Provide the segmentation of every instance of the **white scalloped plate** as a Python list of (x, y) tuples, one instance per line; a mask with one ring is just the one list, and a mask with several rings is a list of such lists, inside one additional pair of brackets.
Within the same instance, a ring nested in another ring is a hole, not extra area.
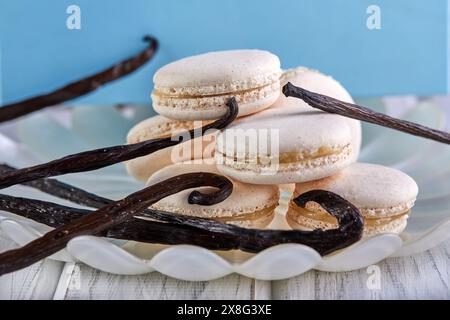
[[(406, 229), (401, 235), (383, 234), (361, 241), (349, 247), (324, 257), (311, 248), (297, 244), (287, 244), (275, 246), (257, 254), (250, 254), (238, 251), (220, 252), (189, 245), (166, 246), (113, 240), (90, 236), (78, 237), (69, 242), (68, 247), (49, 258), (68, 262), (79, 261), (103, 271), (118, 274), (130, 275), (158, 271), (166, 275), (183, 280), (204, 281), (219, 278), (234, 272), (257, 279), (272, 280), (292, 277), (313, 269), (334, 272), (348, 271), (366, 267), (390, 256), (405, 256), (428, 250), (450, 237), (450, 147), (376, 126), (363, 124), (364, 142), (359, 161), (378, 163), (401, 169), (415, 178), (420, 188), (420, 193)], [(79, 106), (72, 110), (60, 108), (52, 112), (44, 112), (32, 115), (18, 122), (16, 134), (0, 135), (0, 161), (23, 166), (91, 148), (122, 143), (130, 126), (150, 115), (150, 106), (139, 106), (122, 110), (107, 106)], [(92, 172), (65, 176), (60, 179), (110, 198), (120, 198), (144, 186), (126, 175), (122, 164)], [(442, 100), (433, 99), (418, 101), (408, 98), (408, 112), (403, 114), (393, 107), (403, 101), (399, 99), (367, 100), (360, 103), (436, 128), (444, 129), (445, 115), (441, 106)], [(51, 228), (6, 212), (0, 212), (0, 227), (3, 233), (21, 246), (40, 236)], [(65, 204), (69, 203), (24, 187), (16, 186), (5, 190), (11, 194), (43, 199)], [(275, 220), (270, 227), (286, 227), (284, 216), (290, 194), (283, 192)]]

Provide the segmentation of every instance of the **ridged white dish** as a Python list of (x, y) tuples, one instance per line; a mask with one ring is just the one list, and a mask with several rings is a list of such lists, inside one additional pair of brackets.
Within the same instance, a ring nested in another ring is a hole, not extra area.
[[(369, 266), (391, 256), (411, 255), (431, 248), (450, 237), (450, 147), (445, 145), (375, 126), (363, 124), (364, 144), (359, 161), (383, 164), (403, 170), (415, 178), (419, 185), (420, 193), (406, 229), (401, 235), (383, 234), (359, 242), (345, 249), (323, 257), (309, 247), (295, 244), (286, 244), (273, 247), (257, 254), (249, 254), (238, 251), (220, 252), (189, 245), (165, 246), (113, 240), (90, 236), (84, 236), (73, 239), (66, 248), (49, 258), (68, 262), (79, 261), (106, 272), (129, 275), (158, 271), (166, 275), (183, 280), (200, 281), (212, 280), (234, 272), (250, 277), (265, 280), (274, 280), (292, 277), (313, 269), (336, 272), (353, 270)], [(148, 116), (151, 107), (145, 106), (121, 109), (105, 106), (79, 106), (72, 110), (62, 108), (32, 115), (20, 121), (12, 128), (0, 128), (5, 133), (0, 133), (0, 160), (20, 167), (92, 148), (123, 143), (128, 129), (136, 122)], [(123, 165), (121, 164), (92, 172), (58, 177), (62, 180), (116, 200), (144, 186), (126, 175)], [(419, 100), (411, 98), (403, 99), (367, 100), (360, 103), (436, 128), (444, 129), (445, 111), (438, 99)], [(48, 227), (6, 212), (0, 212), (0, 227), (3, 234), (22, 246), (48, 231)], [(68, 203), (25, 187), (16, 186), (3, 191), (13, 195), (37, 198), (67, 204)], [(273, 227), (284, 224), (284, 214), (290, 194), (283, 192)], [(403, 113), (393, 106), (406, 105), (407, 112)]]

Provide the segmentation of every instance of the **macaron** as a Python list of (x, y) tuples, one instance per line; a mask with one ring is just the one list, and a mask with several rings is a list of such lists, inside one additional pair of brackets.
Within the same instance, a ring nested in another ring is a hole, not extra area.
[(242, 182), (256, 184), (285, 184), (309, 181), (319, 179), (334, 174), (347, 166), (354, 161), (351, 130), (346, 119), (335, 115), (313, 110), (298, 99), (286, 103), (287, 99), (279, 99), (271, 108), (249, 116), (238, 119), (217, 136), (215, 157), (218, 168), (223, 174)]
[(232, 50), (228, 51), (217, 51), (189, 57), (167, 64), (158, 70), (153, 77), (154, 89), (151, 95), (153, 102), (153, 107), (156, 112), (168, 118), (179, 120), (208, 120), (220, 118), (226, 114), (227, 108), (225, 104), (231, 97), (235, 97), (239, 106), (239, 116), (255, 113), (268, 107), (274, 103), (280, 94), (280, 85), (279, 78), (281, 74), (279, 57), (269, 52), (261, 50)]
[[(350, 103), (354, 103), (354, 101), (347, 90), (335, 79), (318, 71), (302, 67), (292, 68), (294, 69), (285, 70), (283, 73), (280, 80), (282, 86), (289, 82), (297, 86), (303, 87), (304, 89), (329, 96), (342, 101)], [(348, 123), (351, 129), (353, 154), (354, 158), (357, 159), (360, 150), (362, 137), (361, 130), (361, 125), (360, 121), (350, 118), (344, 117)], [(284, 95), (280, 95), (279, 99), (282, 99), (286, 105), (299, 103), (297, 98), (291, 97), (286, 98)], [(301, 103), (310, 108), (305, 102), (301, 101)], [(319, 111), (317, 108), (313, 110)], [(342, 117), (337, 115), (336, 115), (336, 117)]]
[[(215, 142), (215, 134), (209, 134), (174, 146), (159, 150), (149, 155), (130, 160), (125, 163), (127, 171), (131, 176), (138, 180), (145, 181), (155, 172), (164, 167), (176, 163), (191, 160), (199, 160), (214, 163), (213, 159)], [(157, 115), (141, 122), (134, 126), (129, 132), (127, 136), (127, 144), (139, 143), (146, 140), (173, 136), (175, 139), (180, 134), (189, 130), (208, 124), (208, 121), (181, 121), (173, 120)]]
[[(333, 176), (310, 182), (296, 184), (293, 197), (311, 190), (318, 189), (334, 192), (354, 204), (360, 211), (364, 218), (364, 238), (381, 233), (401, 233), (407, 225), (407, 219), (418, 193), (418, 187), (415, 181), (408, 175), (398, 170), (379, 165), (364, 163), (354, 163)], [(287, 221), (292, 228), (309, 230), (318, 228), (325, 229), (332, 229), (337, 227), (337, 221), (318, 206), (313, 203), (307, 204), (304, 209), (298, 207), (291, 201), (286, 217)]]
[[(151, 206), (152, 209), (166, 211), (186, 215), (211, 219), (244, 227), (262, 228), (270, 224), (274, 216), (274, 212), (279, 200), (279, 191), (278, 187), (273, 185), (269, 186), (250, 185), (232, 180), (233, 186), (232, 194), (222, 202), (211, 206), (192, 205), (188, 203), (188, 196), (193, 189), (186, 190), (170, 196), (163, 199)], [(200, 172), (219, 173), (215, 165), (182, 163), (172, 165), (164, 168), (153, 174), (149, 179), (147, 184), (152, 185), (171, 177), (185, 173)], [(212, 189), (208, 187), (205, 187), (196, 189), (205, 192)]]

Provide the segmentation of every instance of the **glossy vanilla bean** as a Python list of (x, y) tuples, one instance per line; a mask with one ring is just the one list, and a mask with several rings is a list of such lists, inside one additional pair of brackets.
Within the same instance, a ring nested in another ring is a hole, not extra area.
[[(22, 185), (28, 186), (36, 189), (53, 196), (84, 206), (94, 208), (100, 208), (115, 201), (104, 197), (103, 197), (66, 183), (60, 181), (56, 179), (48, 178), (40, 179), (22, 183)], [(209, 231), (222, 231), (227, 230), (233, 232), (235, 231), (234, 226), (221, 223), (213, 220), (189, 216), (168, 212), (150, 209), (146, 209), (138, 214), (144, 217), (154, 219), (159, 221), (182, 225), (186, 225), (194, 228)], [(6, 164), (0, 164), (0, 174), (16, 170), (15, 168)]]
[(0, 275), (24, 268), (64, 248), (69, 240), (81, 235), (95, 235), (112, 228), (126, 221), (154, 203), (168, 196), (184, 190), (204, 186), (211, 186), (219, 189), (207, 195), (197, 191), (194, 197), (189, 195), (188, 200), (190, 204), (209, 205), (221, 202), (232, 193), (232, 182), (223, 177), (213, 173), (199, 173), (189, 173), (173, 177), (134, 193), (121, 200), (116, 201), (80, 218), (53, 230), (39, 238), (18, 249), (8, 251), (0, 254)]
[(144, 41), (148, 42), (148, 47), (143, 50), (136, 55), (126, 60), (122, 61), (103, 71), (66, 85), (50, 93), (37, 96), (21, 101), (6, 105), (0, 107), (0, 123), (14, 119), (39, 110), (65, 102), (92, 92), (96, 90), (105, 84), (118, 79), (127, 75), (146, 64), (154, 55), (158, 47), (158, 41), (154, 38), (150, 36), (145, 36)]
[(298, 87), (289, 82), (282, 88), (283, 94), (287, 97), (295, 97), (301, 99), (311, 106), (320, 110), (375, 124), (407, 133), (436, 141), (447, 144), (450, 144), (450, 133), (434, 129), (412, 122), (395, 118), (352, 103), (348, 103)]
[[(103, 148), (70, 155), (65, 157), (42, 164), (5, 173), (0, 175), (0, 189), (14, 185), (42, 178), (72, 173), (88, 171), (99, 169), (114, 164), (150, 154), (156, 151), (184, 142), (180, 140), (176, 140), (171, 137), (167, 137), (144, 141), (139, 143)], [(238, 111), (238, 106), (235, 99), (231, 98), (227, 103), (228, 109), (227, 113), (224, 117), (198, 129), (189, 130), (189, 135), (182, 135), (191, 139), (196, 138), (196, 135), (201, 134), (214, 129), (220, 130), (224, 128), (236, 118)]]

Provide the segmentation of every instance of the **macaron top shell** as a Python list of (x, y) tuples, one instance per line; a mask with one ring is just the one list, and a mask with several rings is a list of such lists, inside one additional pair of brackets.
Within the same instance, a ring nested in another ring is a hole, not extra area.
[(349, 166), (338, 173), (328, 177), (314, 181), (297, 184), (294, 193), (296, 195), (315, 189), (320, 189), (333, 192), (341, 196), (349, 201), (362, 210), (365, 217), (385, 217), (400, 214), (410, 209), (413, 205), (418, 193), (418, 187), (415, 181), (408, 175), (398, 170), (391, 168), (379, 165), (364, 163), (354, 163)]
[[(193, 205), (188, 203), (188, 197), (193, 189), (185, 190), (165, 198), (156, 203), (151, 207), (156, 209), (189, 215), (207, 218), (222, 217), (229, 217), (254, 212), (278, 205), (279, 196), (279, 190), (277, 186), (273, 185), (252, 185), (233, 181), (233, 193), (226, 199), (220, 203), (210, 206)], [(206, 172), (220, 174), (215, 165), (183, 163), (181, 164), (176, 164), (163, 168), (151, 176), (147, 182), (147, 185), (152, 185), (174, 176), (186, 173), (195, 172)], [(203, 192), (213, 191), (214, 189), (209, 187), (195, 188)]]
[[(254, 139), (245, 139), (245, 143), (233, 143), (227, 142), (227, 134), (233, 134), (237, 135), (248, 136), (261, 134), (262, 137), (268, 137), (268, 142), (273, 143), (278, 143), (278, 153), (291, 152), (316, 152), (322, 147), (328, 147), (345, 146), (351, 143), (351, 135), (349, 126), (344, 118), (330, 114), (313, 110), (307, 106), (305, 107), (301, 100), (296, 99), (285, 106), (284, 100), (279, 100), (270, 108), (255, 114), (235, 120), (227, 129), (220, 133), (217, 141), (216, 150), (227, 155), (232, 155), (236, 152), (251, 156), (256, 155), (255, 152), (260, 153), (260, 149), (250, 147), (250, 143), (254, 143)], [(268, 130), (266, 135), (263, 130)], [(269, 146), (268, 151), (272, 150)]]
[[(316, 70), (303, 67), (298, 67), (292, 69), (284, 70), (280, 78), (280, 81), (282, 86), (290, 82), (307, 90), (327, 95), (345, 102), (353, 103), (354, 102), (348, 91), (336, 80), (330, 76), (322, 73)], [(290, 97), (286, 98), (283, 94), (279, 99), (286, 100), (285, 104), (289, 105), (291, 101), (299, 99)], [(307, 103), (303, 102), (304, 105), (312, 109)]]
[(227, 93), (249, 89), (267, 85), (278, 81), (281, 73), (279, 57), (267, 51), (259, 50), (231, 50), (223, 51), (211, 52), (185, 58), (168, 64), (159, 69), (155, 74), (153, 79), (156, 91), (163, 94), (172, 95), (187, 95), (191, 96)]

